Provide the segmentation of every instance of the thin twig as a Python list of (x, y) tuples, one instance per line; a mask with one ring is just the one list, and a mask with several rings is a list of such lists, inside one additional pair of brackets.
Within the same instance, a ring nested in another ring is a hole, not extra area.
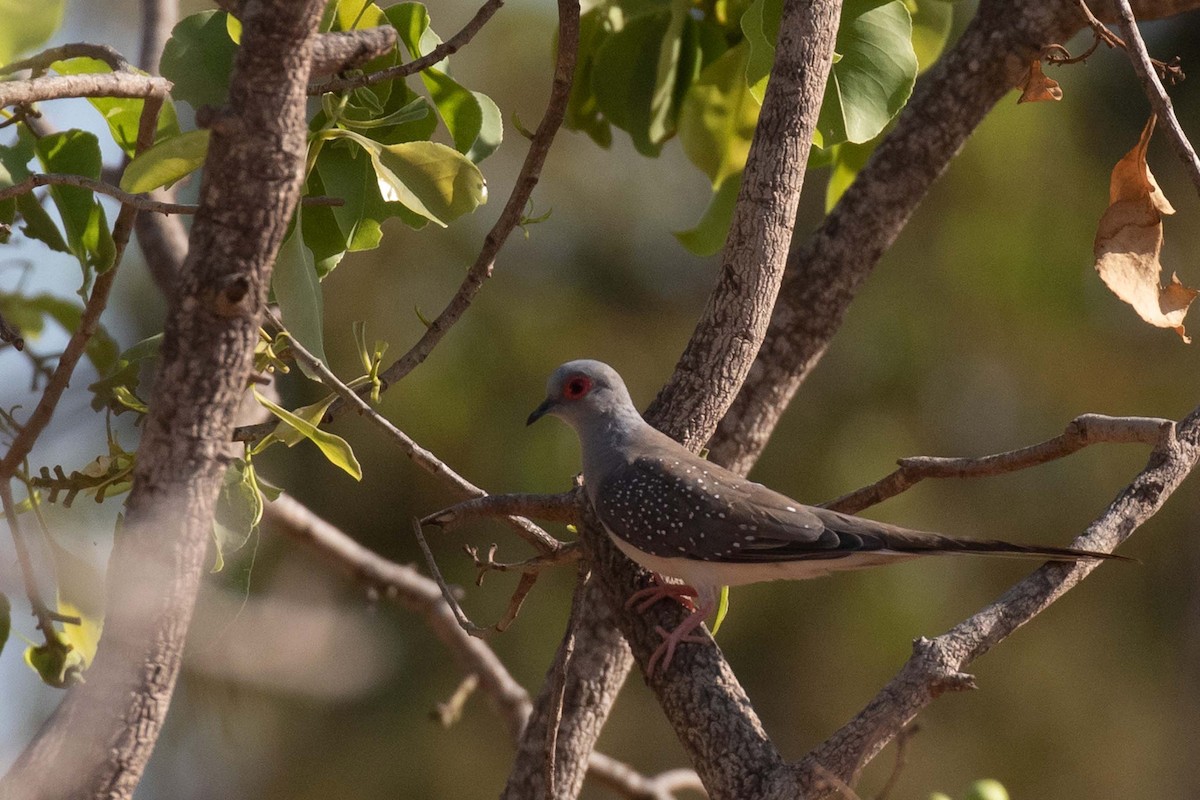
[(902, 730), (897, 734), (895, 742), (896, 750), (893, 768), (887, 780), (876, 796), (874, 800), (886, 800), (899, 781), (907, 762), (908, 748), (913, 737), (919, 730), (919, 726), (914, 724)]
[[(1148, 98), (1177, 155), (1191, 179), (1196, 190), (1200, 193), (1200, 159), (1181, 126), (1175, 114), (1172, 103), (1160, 78), (1164, 74), (1161, 67), (1162, 63), (1150, 58), (1131, 9), (1128, 0), (1113, 0), (1117, 16), (1117, 23), (1128, 43), (1126, 50), (1134, 70), (1141, 82)], [(1174, 80), (1168, 72), (1167, 77)]]
[[(486, 496), (485, 492), (454, 471), (429, 451), (421, 447), (410, 437), (376, 411), (353, 390), (334, 375), (331, 370), (293, 337), (289, 337), (293, 357), (317, 374), (324, 385), (354, 407), (370, 421), (383, 431), (419, 466), (448, 483), (462, 494), (478, 497)], [(509, 515), (505, 520), (523, 539), (543, 553), (554, 553), (563, 544), (527, 518)], [(286, 330), (279, 319), (267, 308), (265, 315), (270, 322), (281, 330)]]
[(423, 525), (433, 524), (449, 530), (469, 520), (484, 517), (508, 516), (517, 515), (558, 522), (577, 523), (581, 515), (582, 491), (574, 491), (551, 495), (518, 493), (498, 495), (486, 495), (464, 501), (429, 515), (422, 520)]
[(26, 541), (20, 529), (19, 522), (12, 496), (10, 482), (3, 479), (0, 483), (0, 502), (11, 533), (27, 597), (38, 623), (37, 627), (43, 632), (46, 645), (50, 649), (59, 651), (63, 655), (70, 650), (70, 646), (62, 640), (53, 624), (54, 616), (41, 597)]
[(80, 175), (53, 173), (37, 173), (20, 182), (0, 190), (0, 201), (27, 193), (38, 187), (54, 185), (73, 186), (91, 190), (97, 193), (112, 197), (124, 204), (143, 210), (165, 214), (194, 214), (198, 206), (173, 203), (166, 203), (153, 200), (149, 195), (129, 193), (116, 186)]
[(444, 600), (453, 612), (455, 619), (465, 632), (473, 636), (480, 637), (489, 630), (476, 625), (467, 616), (454, 596), (454, 593), (446, 582), (437, 565), (436, 560), (423, 534), (419, 520), (413, 518), (413, 530), (419, 545), (425, 557), (431, 574), (441, 590)]
[(546, 797), (551, 798), (555, 797), (558, 734), (561, 722), (566, 690), (567, 677), (571, 669), (575, 646), (576, 635), (582, 606), (583, 591), (590, 574), (586, 566), (581, 563), (578, 570), (578, 576), (564, 639), (561, 645), (561, 658), (552, 678), (554, 682), (552, 694), (553, 698), (547, 728), (545, 751), (545, 775)]
[[(392, 562), (369, 550), (289, 496), (283, 495), (265, 506), (265, 518), (275, 523), (280, 531), (310, 547), (334, 566), (388, 600), (400, 603), (421, 616), (465, 672), (479, 676), (480, 688), (504, 721), (511, 739), (515, 741), (526, 725), (532, 706), (527, 692), (515, 680), (485, 641), (467, 634), (458, 623), (437, 584), (411, 567)], [(674, 791), (685, 789), (703, 790), (696, 773), (687, 769), (672, 770), (653, 777), (642, 775), (627, 764), (604, 754), (593, 751), (589, 759), (589, 774), (624, 797), (672, 800)]]
[(126, 72), (137, 74), (122, 54), (109, 45), (80, 42), (67, 44), (48, 49), (27, 58), (10, 63), (0, 68), (0, 75), (10, 74), (23, 70), (43, 71), (49, 68), (54, 62), (79, 57), (86, 57), (105, 62), (113, 72)]
[[(499, 217), (485, 238), (483, 246), (456, 293), (438, 316), (430, 323), (417, 343), (405, 354), (380, 374), (383, 389), (399, 381), (425, 360), (439, 342), (467, 310), (484, 282), (491, 276), (497, 255), (512, 232), (522, 220), (527, 202), (539, 179), (542, 168), (556, 134), (564, 119), (575, 70), (579, 33), (579, 17), (577, 5), (572, 13), (561, 13), (558, 36), (559, 46), (550, 96), (545, 113), (534, 135), (513, 189)], [(328, 414), (341, 413), (343, 403), (335, 401)], [(489, 4), (500, 5), (499, 0), (489, 0)]]
[(474, 673), (469, 673), (463, 679), (455, 691), (446, 702), (440, 702), (436, 704), (435, 708), (430, 715), (441, 724), (443, 728), (450, 728), (461, 718), (466, 703), (479, 685), (479, 677)]
[(501, 633), (506, 632), (519, 614), (525, 600), (534, 587), (540, 575), (540, 570), (530, 570), (522, 573), (504, 614), (498, 622), (493, 626), (496, 631)]
[[(178, 214), (182, 215), (195, 214), (199, 205), (164, 202), (153, 199), (149, 194), (127, 192), (114, 185), (80, 175), (56, 173), (37, 173), (18, 183), (0, 190), (0, 200), (21, 195), (43, 186), (58, 185), (72, 186), (87, 189), (114, 198), (123, 204), (140, 210), (169, 215)], [(344, 198), (324, 196), (313, 196), (301, 199), (302, 205), (309, 206), (339, 207), (345, 204)]]
[(972, 458), (915, 457), (900, 459), (898, 469), (876, 482), (823, 504), (827, 508), (847, 513), (854, 513), (900, 494), (926, 478), (959, 478), (993, 476), (1024, 469), (1064, 457), (1092, 444), (1103, 443), (1139, 443), (1161, 448), (1174, 439), (1175, 423), (1168, 419), (1140, 417), (1113, 417), (1097, 414), (1083, 414), (1070, 422), (1059, 436), (1034, 445), (1002, 453)]
[(501, 572), (516, 571), (537, 573), (547, 568), (555, 567), (578, 560), (582, 556), (577, 542), (566, 543), (555, 553), (537, 556), (517, 562), (498, 562), (493, 559), (498, 546), (492, 543), (485, 557), (480, 557), (477, 548), (468, 544), (463, 545), (464, 550), (472, 559), (477, 570), (476, 585), (482, 586), (485, 575), (491, 572)]
[(354, 89), (393, 79), (406, 77), (434, 65), (455, 53), (469, 42), (503, 4), (504, 0), (488, 0), (459, 32), (436, 47), (425, 55), (405, 64), (354, 78), (335, 79), (323, 83), (310, 85), (308, 94), (313, 95)]

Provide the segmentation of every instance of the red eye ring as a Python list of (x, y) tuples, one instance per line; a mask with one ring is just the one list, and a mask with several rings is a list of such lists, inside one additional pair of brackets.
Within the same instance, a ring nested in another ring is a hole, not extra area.
[(593, 385), (591, 379), (584, 375), (573, 375), (563, 384), (562, 394), (563, 398), (569, 400), (577, 400), (587, 395), (590, 391)]

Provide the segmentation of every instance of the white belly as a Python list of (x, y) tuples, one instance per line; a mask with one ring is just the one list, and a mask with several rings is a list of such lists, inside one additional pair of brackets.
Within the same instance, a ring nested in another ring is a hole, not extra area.
[(799, 580), (823, 577), (832, 573), (895, 563), (919, 557), (915, 554), (884, 550), (855, 553), (840, 558), (820, 559), (805, 559), (751, 563), (733, 563), (658, 556), (642, 551), (608, 531), (609, 537), (626, 556), (647, 569), (665, 576), (675, 578), (697, 589), (726, 586), (735, 586), (782, 579)]

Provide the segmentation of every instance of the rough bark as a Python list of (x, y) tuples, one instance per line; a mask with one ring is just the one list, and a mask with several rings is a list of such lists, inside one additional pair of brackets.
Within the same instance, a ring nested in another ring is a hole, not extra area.
[(185, 638), (210, 536), (214, 500), (225, 465), (222, 456), (245, 387), (272, 263), (299, 194), (305, 148), (304, 112), (310, 41), (324, 4), (321, 0), (247, 2), (243, 15), (243, 44), (239, 49), (227, 107), (217, 116), (188, 258), (168, 318), (151, 407), (145, 425), (123, 530), (117, 535), (109, 568), (109, 594), (105, 634), (85, 684), (73, 687), (0, 785), (5, 798), (130, 798), (158, 737), (177, 677)]

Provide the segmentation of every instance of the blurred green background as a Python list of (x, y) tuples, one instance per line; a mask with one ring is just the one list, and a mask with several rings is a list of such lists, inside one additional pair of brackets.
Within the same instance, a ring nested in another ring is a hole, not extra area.
[[(1101, 50), (1084, 66), (1049, 70), (1066, 92), (1063, 102), (1016, 106), (1013, 92), (989, 116), (864, 287), (827, 355), (794, 402), (753, 477), (801, 500), (819, 502), (880, 478), (904, 455), (980, 455), (1045, 440), (1081, 412), (1182, 417), (1200, 401), (1196, 351), (1170, 332), (1148, 327), (1103, 287), (1091, 267), (1091, 238), (1107, 202), (1108, 170), (1135, 141), (1149, 110), (1123, 54)], [(497, 796), (513, 755), (502, 724), (478, 696), (449, 731), (430, 720), (429, 711), (452, 693), (462, 677), (431, 632), (412, 614), (369, 598), (305, 550), (267, 530), (204, 593), (184, 675), (139, 798), (485, 798)], [(579, 467), (575, 436), (555, 422), (525, 430), (524, 417), (541, 399), (545, 377), (559, 362), (582, 356), (604, 359), (622, 371), (638, 404), (646, 404), (669, 374), (713, 283), (717, 262), (688, 256), (669, 233), (692, 226), (707, 202), (708, 183), (672, 143), (658, 160), (643, 159), (620, 133), (610, 152), (564, 130), (549, 158), (530, 214), (554, 213), (509, 242), (473, 308), (424, 365), (386, 395), (382, 411), (424, 446), (488, 491), (560, 491)], [(1200, 764), (1193, 754), (1200, 727), (1199, 504), (1192, 481), (1122, 550), (1142, 563), (1105, 565), (1087, 582), (972, 668), (981, 690), (941, 698), (922, 715), (895, 798), (923, 798), (936, 789), (957, 796), (975, 777), (997, 777), (1016, 798), (1157, 798), (1200, 796)], [(944, 559), (814, 581), (736, 588), (719, 641), (784, 755), (797, 758), (854, 714), (904, 662), (914, 636), (937, 634), (991, 600), (1029, 569), (1008, 561)], [(382, 249), (349, 257), (326, 281), (326, 349), (336, 371), (358, 375), (350, 322), (361, 319), (399, 355), (422, 331), (415, 308), (432, 317), (450, 297), (506, 198), (526, 148), (511, 119), (535, 126), (548, 93), (554, 23), (551, 4), (509, 3), (453, 62), (457, 76), (495, 99), (506, 114), (507, 141), (484, 165), (492, 203), (446, 230), (388, 227)], [(1147, 460), (1144, 447), (1102, 446), (1018, 475), (967, 482), (927, 482), (867, 515), (952, 534), (1062, 544), (1082, 530)], [(333, 429), (353, 444), (367, 475), (359, 486), (306, 447), (271, 450), (258, 465), (263, 474), (371, 548), (402, 563), (421, 560), (408, 521), (449, 504), (454, 497), (356, 418), (345, 417)], [(564, 627), (573, 573), (544, 577), (509, 632), (490, 641), (521, 684), (536, 692)], [(649, 773), (684, 764), (683, 752), (638, 675), (631, 678), (599, 743), (602, 750)], [(1200, 284), (1200, 203), (1160, 133), (1150, 147), (1150, 166), (1179, 213), (1166, 221), (1165, 269)], [(6, 767), (59, 698), (20, 663), (20, 648), (10, 645), (0, 658), (0, 768)], [(103, 41), (133, 57), (139, 6), (130, 0), (73, 2), (58, 41)], [(155, 330), (163, 308), (140, 264), (129, 260), (107, 320), (125, 346)], [(432, 541), (448, 579), (470, 587), (474, 572), (460, 545), (499, 543), (505, 560), (527, 554), (504, 527), (482, 522)], [(1145, 26), (1152, 53), (1200, 65), (1200, 14)], [(515, 582), (497, 574), (467, 594), (466, 609), (481, 624), (499, 619)], [(96, 445), (95, 420), (80, 398), (57, 419), (61, 452)], [(1172, 92), (1186, 130), (1200, 137), (1200, 84), (1193, 78)], [(446, 37), (470, 18), (476, 3), (448, 0), (431, 7), (433, 26)], [(826, 171), (809, 174), (797, 236), (820, 222)], [(280, 389), (292, 406), (315, 399), (314, 387), (289, 376)], [(868, 771), (859, 792), (871, 796), (892, 768), (887, 752)], [(54, 122), (96, 126), (82, 105)], [(112, 525), (116, 502), (95, 513), (97, 530)], [(955, 23), (960, 29), (975, 8), (960, 2)], [(240, 581), (254, 556), (248, 594)], [(66, 264), (60, 286), (78, 279)]]

